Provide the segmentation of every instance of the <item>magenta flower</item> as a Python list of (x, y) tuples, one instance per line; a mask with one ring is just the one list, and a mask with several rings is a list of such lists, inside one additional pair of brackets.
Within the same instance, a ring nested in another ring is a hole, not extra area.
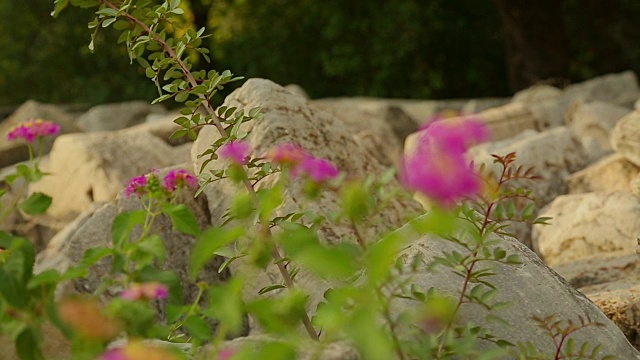
[(223, 158), (231, 161), (239, 165), (243, 165), (247, 163), (247, 158), (251, 150), (249, 144), (243, 141), (233, 141), (223, 145), (219, 149), (219, 155)]
[(129, 358), (125, 352), (122, 348), (115, 348), (105, 351), (99, 358), (99, 360), (129, 360)]
[(308, 156), (297, 166), (292, 171), (292, 175), (296, 176), (300, 174), (306, 174), (313, 182), (320, 183), (330, 180), (338, 176), (339, 172), (338, 168), (331, 162), (329, 160)]
[(37, 138), (45, 136), (54, 135), (58, 134), (61, 128), (60, 125), (49, 121), (45, 121), (41, 119), (31, 119), (11, 128), (7, 136), (8, 140), (12, 140), (21, 138), (31, 143)]
[(135, 194), (140, 198), (140, 197), (148, 192), (147, 186), (149, 181), (145, 175), (140, 175), (142, 176), (137, 176), (131, 179), (126, 186), (124, 195), (128, 198)]
[(181, 169), (169, 171), (164, 178), (164, 182), (163, 184), (165, 188), (170, 191), (174, 191), (178, 188), (180, 188), (186, 185), (193, 188), (198, 188), (198, 183), (197, 178), (185, 170)]
[(166, 299), (169, 295), (167, 286), (163, 284), (156, 282), (148, 282), (146, 283), (134, 284), (120, 294), (120, 298), (128, 300), (140, 300), (144, 299), (147, 300)]
[(236, 354), (236, 350), (232, 348), (224, 348), (218, 352), (217, 359), (220, 360), (229, 360)]
[(445, 121), (433, 123), (423, 131), (419, 138), (417, 149), (411, 154), (404, 157), (400, 171), (400, 179), (405, 187), (422, 193), (443, 206), (448, 207), (453, 205), (463, 197), (477, 194), (480, 190), (481, 184), (478, 176), (470, 166), (464, 155), (469, 146), (488, 138), (488, 132), (483, 122), (475, 120), (463, 120), (451, 122)]
[(290, 143), (286, 143), (278, 145), (273, 148), (268, 152), (266, 157), (274, 163), (280, 165), (288, 165), (293, 166), (297, 165), (310, 156), (303, 148), (298, 145)]

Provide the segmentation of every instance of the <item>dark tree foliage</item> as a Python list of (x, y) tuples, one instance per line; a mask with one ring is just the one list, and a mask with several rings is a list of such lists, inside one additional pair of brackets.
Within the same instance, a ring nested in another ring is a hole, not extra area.
[(34, 99), (45, 102), (72, 103), (99, 103), (131, 99), (153, 99), (155, 94), (154, 84), (147, 79), (136, 64), (130, 65), (124, 47), (115, 45), (114, 33), (103, 31), (96, 44), (96, 54), (91, 54), (88, 48), (90, 37), (86, 25), (91, 16), (91, 12), (70, 8), (56, 20), (49, 15), (53, 9), (53, 1), (41, 0), (0, 0), (0, 47), (2, 51), (0, 58), (0, 105), (17, 105), (28, 99)]
[[(579, 81), (601, 74), (631, 69), (640, 74), (640, 22), (640, 2), (636, 0), (546, 0), (538, 1), (454, 0), (184, 0), (189, 9), (186, 21), (198, 27), (207, 26), (211, 36), (212, 65), (201, 61), (196, 66), (219, 70), (227, 69), (246, 77), (265, 77), (282, 84), (298, 83), (313, 97), (346, 96), (373, 96), (415, 98), (453, 98), (509, 95), (513, 91), (541, 81), (558, 85)], [(117, 45), (112, 32), (101, 30), (94, 55), (88, 51), (89, 36), (85, 25), (91, 17), (90, 12), (71, 7), (57, 19), (50, 18), (54, 0), (0, 0), (0, 105), (17, 105), (28, 99), (65, 103), (99, 103), (132, 99), (152, 99), (155, 94), (153, 84), (142, 74), (137, 64), (130, 65), (123, 46)]]
[(223, 66), (243, 75), (267, 77), (281, 83), (298, 83), (313, 96), (365, 95), (410, 98), (503, 95), (507, 93), (506, 76), (499, 19), (489, 0), (426, 1), (422, 0), (389, 1), (379, 0), (328, 0), (324, 1), (304, 0), (220, 0), (213, 2), (211, 18), (214, 58)]

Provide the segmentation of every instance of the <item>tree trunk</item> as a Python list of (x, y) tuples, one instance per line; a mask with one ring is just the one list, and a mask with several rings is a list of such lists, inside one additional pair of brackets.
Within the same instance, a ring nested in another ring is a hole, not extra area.
[(561, 1), (557, 0), (493, 0), (494, 5), (498, 11), (502, 20), (505, 35), (508, 71), (511, 89), (515, 91), (525, 88), (542, 81), (548, 81), (553, 84), (564, 83), (568, 77), (568, 53)]

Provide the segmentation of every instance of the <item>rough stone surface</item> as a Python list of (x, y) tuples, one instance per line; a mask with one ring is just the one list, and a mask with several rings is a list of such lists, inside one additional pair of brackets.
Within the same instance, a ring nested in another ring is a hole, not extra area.
[(575, 136), (571, 130), (565, 127), (558, 127), (537, 134), (477, 145), (469, 150), (468, 155), (477, 165), (484, 163), (489, 166), (493, 166), (496, 171), (502, 170), (498, 165), (490, 165), (494, 162), (490, 154), (505, 155), (515, 151), (517, 155), (516, 164), (526, 168), (533, 167), (535, 174), (542, 176), (543, 180), (534, 182), (526, 182), (526, 186), (532, 190), (539, 206), (547, 204), (557, 196), (567, 192), (566, 176), (583, 168), (588, 164), (589, 160), (580, 142)]
[(310, 99), (308, 95), (304, 89), (299, 85), (295, 84), (290, 84), (283, 87), (288, 91), (292, 93), (292, 94), (300, 96), (306, 99)]
[(539, 216), (552, 217), (551, 226), (535, 225), (533, 231), (534, 246), (543, 257), (547, 263), (552, 265), (601, 256), (606, 256), (607, 253), (618, 251), (630, 254), (635, 252), (637, 234), (640, 233), (640, 200), (627, 192), (596, 192), (590, 193), (559, 196), (549, 206), (542, 210)]
[(623, 252), (608, 253), (602, 255), (605, 257), (588, 258), (565, 263), (561, 263), (553, 266), (553, 270), (555, 271), (568, 281), (573, 287), (580, 290), (584, 287), (618, 281), (635, 275), (640, 269), (640, 259), (637, 255), (622, 251)]
[(495, 141), (510, 138), (524, 131), (529, 129), (538, 131), (542, 130), (541, 120), (535, 115), (524, 105), (517, 103), (513, 103), (489, 109), (482, 112), (477, 115), (479, 118), (483, 119), (488, 126), (491, 135), (491, 139)]
[[(175, 112), (171, 113), (163, 114), (150, 114), (147, 118), (147, 122), (129, 127), (127, 131), (138, 131), (147, 132), (172, 146), (177, 146), (192, 142), (192, 141), (187, 135), (179, 138), (170, 139), (170, 136), (177, 130), (183, 128), (172, 121), (183, 115)], [(196, 133), (200, 130), (197, 128)]]
[(367, 102), (361, 103), (350, 103), (346, 102), (328, 103), (320, 101), (315, 101), (311, 103), (319, 108), (330, 112), (343, 122), (356, 141), (380, 160), (384, 166), (394, 166), (398, 163), (402, 148), (402, 143), (405, 137), (417, 130), (417, 123), (398, 107), (384, 104)]
[(618, 153), (622, 155), (637, 166), (640, 166), (640, 112), (635, 111), (620, 119), (611, 132), (610, 139), (612, 148)]
[(542, 121), (546, 128), (564, 125), (566, 112), (575, 101), (580, 100), (587, 102), (598, 101), (631, 108), (640, 95), (640, 91), (635, 74), (630, 71), (617, 74), (610, 74), (594, 78), (581, 83), (573, 84), (562, 90), (545, 85), (538, 85), (522, 91), (514, 96), (514, 102), (524, 102)]
[(622, 155), (616, 154), (612, 154), (585, 168), (572, 174), (567, 177), (568, 193), (582, 193), (600, 191), (631, 191), (631, 182), (640, 172), (640, 168), (627, 160)]
[[(543, 263), (541, 259), (514, 238), (500, 237), (500, 246), (510, 254), (518, 254), (522, 262), (522, 265), (508, 265), (492, 263), (479, 266), (490, 266), (497, 276), (484, 278), (499, 289), (495, 302), (505, 301), (514, 305), (496, 311), (496, 314), (514, 326), (505, 326), (498, 322), (492, 322), (485, 319), (487, 313), (476, 306), (463, 305), (460, 314), (462, 320), (485, 325), (492, 334), (514, 343), (530, 341), (541, 354), (555, 354), (554, 344), (531, 319), (532, 316), (543, 317), (556, 314), (562, 320), (578, 321), (578, 316), (587, 317), (596, 322), (602, 323), (603, 327), (589, 327), (575, 333), (572, 337), (578, 346), (587, 341), (593, 346), (599, 343), (603, 346), (602, 353), (611, 354), (620, 359), (639, 359), (640, 355), (628, 342), (620, 331), (589, 299), (573, 288), (563, 279)], [(409, 268), (415, 256), (420, 256), (427, 264), (437, 256), (442, 256), (442, 252), (455, 250), (465, 255), (466, 251), (459, 245), (430, 236), (420, 237), (408, 226), (400, 230), (405, 232), (407, 238), (418, 237), (404, 252), (404, 263)], [(462, 279), (447, 268), (439, 267), (434, 271), (420, 270), (412, 275), (413, 282), (420, 291), (424, 292), (433, 287), (446, 294), (459, 294), (462, 284)], [(399, 299), (396, 312), (414, 307), (416, 302)]]
[[(297, 349), (296, 359), (301, 360), (360, 360), (360, 357), (356, 349), (351, 345), (345, 342), (337, 342), (326, 344), (322, 344), (320, 348), (318, 343), (309, 342), (304, 344)], [(241, 348), (252, 348), (257, 349), (260, 345), (275, 339), (265, 335), (250, 335), (250, 336), (233, 339), (224, 343), (220, 348), (237, 350)], [(194, 360), (218, 360), (218, 351), (209, 345), (203, 348), (196, 356)]]
[[(71, 133), (80, 131), (74, 121), (74, 117), (57, 106), (56, 105), (40, 103), (32, 100), (28, 100), (17, 109), (6, 119), (0, 125), (0, 167), (5, 167), (29, 159), (29, 152), (25, 141), (20, 140), (8, 141), (6, 135), (12, 127), (17, 125), (32, 118), (39, 118), (57, 123), (61, 125), (60, 134)], [(42, 153), (45, 154), (49, 152), (54, 141), (54, 137), (48, 136), (43, 138), (43, 146)]]
[(39, 191), (53, 196), (53, 202), (47, 213), (52, 217), (59, 220), (69, 221), (88, 208), (92, 202), (104, 202), (112, 200), (125, 186), (132, 177), (145, 173), (151, 169), (169, 166), (185, 162), (184, 155), (178, 155), (170, 145), (146, 132), (124, 130), (117, 132), (104, 132), (64, 135), (57, 138), (51, 151), (47, 167), (42, 169), (52, 174), (31, 186), (30, 192)]
[[(67, 226), (52, 239), (45, 250), (37, 255), (35, 269), (36, 273), (52, 268), (62, 272), (79, 262), (86, 250), (98, 247), (110, 247), (112, 243), (111, 229), (113, 221), (118, 214), (123, 212), (142, 209), (142, 202), (135, 197), (129, 198), (119, 197), (113, 201), (85, 212)], [(170, 220), (163, 215), (157, 218), (152, 232), (157, 233), (164, 241), (167, 254), (167, 258), (163, 268), (173, 270), (177, 273), (183, 284), (185, 299), (187, 303), (195, 300), (198, 290), (196, 284), (189, 284), (187, 271), (189, 267), (190, 252), (195, 241), (193, 237), (173, 230)], [(100, 281), (100, 277), (109, 272), (110, 262), (104, 259), (92, 267), (88, 276), (74, 281), (72, 286), (77, 292), (84, 293), (95, 291)], [(177, 202), (187, 205), (198, 221), (200, 228), (210, 225), (209, 216), (206, 210), (206, 200), (202, 198), (194, 199), (194, 190), (184, 190), (180, 195)], [(206, 269), (199, 280), (214, 283), (222, 281), (227, 277), (229, 273), (218, 274), (217, 269), (221, 263), (217, 257)], [(121, 289), (108, 289), (108, 295), (116, 296)], [(132, 239), (140, 235), (140, 228), (132, 233)], [(65, 288), (58, 288), (57, 296), (63, 296)], [(168, 169), (159, 170), (160, 176), (167, 173)]]
[[(269, 149), (277, 144), (293, 142), (300, 145), (315, 156), (328, 159), (335, 163), (341, 171), (354, 178), (365, 178), (369, 175), (381, 175), (385, 170), (379, 160), (354, 141), (345, 124), (333, 114), (310, 105), (304, 98), (293, 95), (280, 86), (270, 81), (261, 79), (250, 79), (239, 89), (233, 92), (225, 101), (225, 105), (249, 108), (260, 107), (264, 116), (262, 120), (245, 123), (242, 130), (250, 133), (246, 139), (253, 149), (253, 156), (262, 156)], [(363, 238), (375, 240), (380, 234), (403, 224), (407, 217), (419, 211), (419, 204), (410, 199), (393, 199), (383, 212), (371, 221), (371, 226), (364, 230)], [(226, 207), (224, 195), (238, 189), (227, 181), (218, 181), (205, 189), (209, 203), (213, 224), (220, 223)], [(258, 289), (279, 278), (276, 268), (269, 267), (266, 271), (252, 272), (243, 268), (243, 274), (252, 277), (245, 292), (246, 297), (255, 297)], [(202, 129), (192, 149), (192, 156), (195, 171), (199, 170), (203, 159), (197, 159), (197, 155), (205, 151), (219, 136), (211, 126)], [(305, 202), (301, 189), (302, 183), (294, 181), (286, 190), (284, 203), (276, 215), (286, 214), (299, 209), (299, 204)], [(332, 214), (340, 209), (338, 192), (326, 191), (318, 202), (308, 204), (309, 209), (321, 214)], [(346, 238), (354, 239), (355, 235), (351, 226), (324, 226), (319, 231), (320, 238), (325, 242), (334, 243)], [(308, 278), (301, 272), (296, 278), (301, 287), (313, 294), (312, 298), (319, 299), (326, 288), (325, 284), (318, 284)], [(208, 164), (206, 169), (220, 168), (224, 165), (220, 159)], [(274, 176), (260, 182), (269, 185), (276, 181), (278, 177)], [(315, 309), (314, 300), (310, 300), (309, 308)], [(241, 265), (239, 261), (233, 263)]]
[(512, 102), (534, 103), (552, 99), (556, 98), (562, 94), (562, 90), (552, 86), (548, 85), (541, 84), (537, 84), (530, 87), (526, 89), (521, 90), (515, 93), (512, 99)]
[(564, 96), (573, 99), (580, 99), (588, 101), (599, 101), (626, 107), (632, 109), (633, 105), (640, 95), (640, 90), (637, 78), (633, 71), (626, 71), (621, 73), (602, 75), (583, 82), (571, 85), (564, 89)]
[(627, 338), (632, 345), (640, 350), (640, 333), (639, 329), (640, 321), (640, 303), (638, 299), (640, 296), (640, 276), (636, 274), (614, 282), (584, 287), (580, 290), (599, 307), (603, 313), (617, 325)]
[(599, 101), (587, 102), (578, 100), (569, 108), (566, 114), (566, 124), (581, 138), (591, 137), (595, 139), (602, 149), (606, 151), (610, 151), (611, 147), (609, 139), (610, 132), (619, 120), (631, 112), (628, 108)]
[(133, 101), (131, 102), (116, 103), (99, 105), (92, 108), (78, 118), (77, 122), (79, 127), (85, 131), (89, 132), (100, 131), (110, 131), (123, 129), (138, 124), (143, 123), (148, 115), (152, 113), (162, 113), (166, 111), (162, 105), (151, 105), (144, 101)]

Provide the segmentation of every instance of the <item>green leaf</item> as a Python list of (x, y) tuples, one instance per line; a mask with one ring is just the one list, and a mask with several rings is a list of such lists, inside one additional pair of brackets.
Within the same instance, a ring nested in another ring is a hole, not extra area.
[(511, 201), (508, 201), (506, 211), (508, 220), (509, 219), (513, 219), (515, 216), (516, 210), (515, 203), (513, 200), (509, 200)]
[(521, 214), (521, 216), (523, 220), (527, 220), (532, 217), (535, 209), (535, 204), (533, 203), (529, 203), (523, 210)]
[(14, 307), (22, 309), (28, 306), (29, 299), (26, 287), (26, 284), (19, 282), (17, 278), (6, 272), (4, 268), (0, 266), (0, 294), (8, 303)]
[(124, 245), (129, 239), (131, 232), (136, 225), (143, 225), (146, 216), (146, 212), (142, 210), (132, 211), (124, 212), (116, 216), (113, 222), (111, 231), (113, 243), (115, 249), (122, 249)]
[(161, 237), (157, 235), (152, 235), (141, 240), (138, 244), (139, 249), (146, 253), (151, 255), (155, 258), (162, 264), (164, 263), (166, 256), (166, 250), (165, 245)]
[(66, 8), (68, 4), (69, 0), (55, 0), (55, 5), (54, 9), (51, 13), (51, 17), (52, 15), (55, 19), (60, 13), (60, 12)]
[(200, 317), (196, 315), (188, 316), (184, 323), (190, 335), (201, 342), (204, 342), (210, 340), (212, 333), (211, 329), (208, 323)]
[(259, 295), (262, 295), (270, 292), (273, 291), (286, 288), (286, 286), (281, 284), (274, 284), (276, 285), (272, 285), (261, 288), (258, 292)]
[(175, 97), (175, 101), (179, 102), (183, 102), (188, 99), (189, 93), (188, 91), (180, 91), (182, 92), (178, 92)]
[(173, 227), (177, 230), (183, 233), (188, 235), (197, 236), (200, 232), (199, 226), (197, 220), (190, 210), (183, 204), (168, 204), (163, 207), (163, 212), (170, 217)]
[(21, 360), (44, 360), (44, 357), (40, 349), (40, 347), (36, 337), (32, 329), (31, 328), (27, 328), (18, 335), (15, 345), (18, 355)]
[(45, 194), (40, 192), (34, 193), (28, 198), (19, 205), (19, 208), (28, 214), (35, 215), (43, 214), (48, 209), (52, 202), (52, 198)]
[(208, 317), (218, 320), (227, 327), (232, 334), (237, 334), (243, 329), (244, 317), (244, 313), (242, 296), (243, 284), (242, 279), (238, 277), (232, 277), (227, 283), (211, 287), (207, 297), (210, 301), (209, 305), (204, 311)]
[(236, 227), (231, 229), (226, 229), (214, 227), (202, 233), (198, 238), (191, 253), (191, 258), (189, 271), (191, 279), (195, 280), (204, 267), (214, 256), (214, 252), (236, 240), (244, 234), (244, 229), (240, 227)]
[(0, 231), (0, 246), (8, 250), (11, 255), (1, 264), (2, 268), (9, 276), (13, 277), (22, 284), (27, 284), (33, 273), (33, 266), (35, 262), (35, 250), (32, 244), (26, 240)]
[(356, 182), (352, 182), (343, 187), (340, 194), (345, 214), (353, 221), (358, 220), (367, 215), (372, 206), (373, 200), (367, 188), (362, 183)]
[(57, 284), (62, 278), (61, 274), (57, 270), (53, 269), (48, 269), (32, 277), (28, 283), (27, 286), (28, 289), (33, 289), (43, 285)]

